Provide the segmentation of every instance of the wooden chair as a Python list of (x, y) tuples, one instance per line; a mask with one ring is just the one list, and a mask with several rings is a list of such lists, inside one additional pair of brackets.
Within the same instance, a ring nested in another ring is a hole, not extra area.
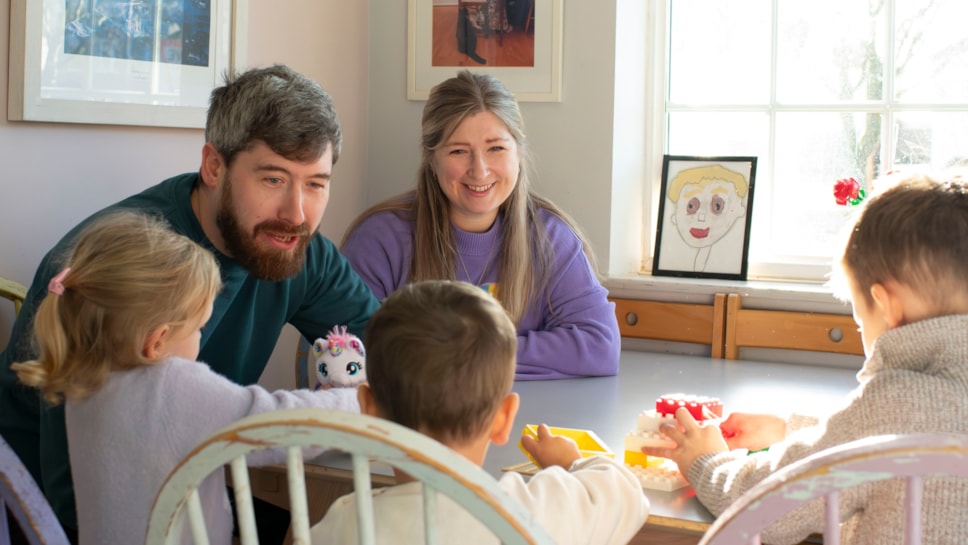
[(747, 309), (742, 308), (739, 294), (729, 294), (726, 301), (725, 338), (725, 359), (739, 359), (740, 348), (748, 347), (803, 350), (859, 355), (864, 355), (862, 340), (856, 324), (851, 316), (835, 314)]
[(760, 545), (760, 534), (780, 517), (817, 498), (824, 498), (824, 545), (838, 545), (840, 541), (839, 524), (841, 520), (838, 492), (858, 485), (897, 478), (905, 480), (904, 509), (904, 544), (917, 545), (921, 543), (921, 506), (922, 478), (929, 475), (944, 475), (968, 477), (968, 436), (951, 434), (925, 434), (877, 436), (859, 440), (818, 453), (781, 469), (752, 488), (724, 512), (706, 532), (699, 545)]
[(149, 521), (146, 545), (173, 544), (180, 538), (179, 522), (186, 510), (196, 544), (208, 544), (197, 487), (208, 475), (230, 464), (242, 545), (257, 544), (246, 454), (267, 448), (286, 448), (294, 543), (309, 544), (309, 532), (302, 448), (314, 446), (334, 447), (351, 454), (361, 543), (372, 544), (374, 540), (370, 470), (370, 459), (396, 467), (424, 483), (424, 519), (428, 544), (436, 541), (434, 520), (437, 492), (447, 496), (476, 516), (505, 544), (552, 544), (550, 538), (521, 505), (500, 489), (497, 481), (478, 466), (427, 436), (385, 420), (355, 413), (310, 409), (290, 409), (250, 416), (217, 432), (193, 450), (169, 476), (156, 498)]
[(650, 339), (711, 345), (711, 358), (723, 358), (726, 294), (716, 294), (713, 305), (622, 299), (609, 299), (615, 303), (621, 337)]
[(19, 313), (26, 296), (27, 289), (24, 285), (12, 280), (0, 277), (0, 297), (13, 301), (15, 314)]
[(59, 522), (44, 495), (23, 463), (4, 440), (0, 437), (0, 544), (9, 545), (11, 528), (7, 516), (8, 512), (13, 514), (23, 534), (31, 545), (69, 545), (69, 541)]

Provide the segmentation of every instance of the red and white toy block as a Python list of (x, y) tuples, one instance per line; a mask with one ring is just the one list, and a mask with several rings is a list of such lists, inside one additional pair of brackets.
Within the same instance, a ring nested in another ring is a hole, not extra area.
[(722, 417), (723, 409), (721, 401), (715, 398), (677, 393), (665, 395), (656, 400), (655, 409), (642, 411), (637, 418), (637, 427), (625, 436), (624, 463), (631, 468), (644, 488), (670, 491), (689, 485), (671, 460), (644, 455), (640, 450), (644, 447), (670, 448), (675, 446), (674, 442), (659, 431), (661, 423), (673, 421), (678, 408), (685, 407), (698, 422)]
[(669, 415), (674, 417), (675, 413), (679, 408), (683, 407), (687, 409), (694, 419), (698, 421), (703, 421), (708, 419), (721, 418), (723, 414), (723, 405), (719, 399), (710, 397), (689, 395), (678, 393), (661, 396), (656, 400), (655, 407), (656, 413), (664, 416)]
[(654, 416), (653, 411), (643, 411), (638, 418), (638, 428), (629, 432), (625, 435), (625, 450), (639, 452), (642, 447), (657, 447), (670, 448), (675, 447), (675, 443), (659, 431), (659, 425), (665, 419)]

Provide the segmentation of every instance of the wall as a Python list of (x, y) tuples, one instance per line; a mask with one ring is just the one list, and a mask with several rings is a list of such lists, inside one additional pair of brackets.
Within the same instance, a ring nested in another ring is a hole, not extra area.
[[(201, 130), (21, 122), (8, 122), (5, 115), (0, 120), (0, 162), (3, 166), (3, 179), (0, 183), (0, 275), (28, 285), (43, 254), (73, 225), (96, 210), (174, 174), (197, 169), (204, 137)], [(323, 84), (333, 95), (342, 120), (345, 138), (342, 156), (334, 172), (333, 194), (321, 231), (337, 241), (357, 211), (363, 209), (367, 119), (366, 98), (368, 45), (367, 2), (336, 0), (288, 0), (284, 2), (248, 0), (247, 58), (250, 66), (284, 62)], [(293, 383), (292, 365), (297, 335), (291, 328), (284, 333), (262, 381), (270, 388)], [(0, 1), (0, 104), (6, 105), (10, 0)], [(13, 316), (8, 304), (0, 306), (0, 346), (5, 346)]]

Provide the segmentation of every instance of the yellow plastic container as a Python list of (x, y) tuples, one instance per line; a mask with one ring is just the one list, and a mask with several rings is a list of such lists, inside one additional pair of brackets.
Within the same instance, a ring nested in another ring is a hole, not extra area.
[[(598, 455), (603, 455), (614, 459), (615, 455), (599, 437), (593, 432), (588, 430), (553, 427), (549, 427), (549, 431), (554, 435), (563, 436), (570, 438), (576, 442), (580, 452), (581, 456), (586, 458)], [(522, 436), (527, 435), (537, 439), (537, 425), (526, 425), (522, 431)], [(526, 451), (519, 440), (518, 446), (536, 466), (538, 462)]]

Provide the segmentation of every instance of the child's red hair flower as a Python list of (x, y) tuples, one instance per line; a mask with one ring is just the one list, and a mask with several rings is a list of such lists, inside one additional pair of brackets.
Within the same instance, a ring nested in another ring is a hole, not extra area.
[(865, 190), (861, 187), (859, 182), (855, 178), (851, 177), (837, 180), (834, 185), (833, 192), (837, 204), (844, 206), (852, 206), (860, 204), (866, 196)]

